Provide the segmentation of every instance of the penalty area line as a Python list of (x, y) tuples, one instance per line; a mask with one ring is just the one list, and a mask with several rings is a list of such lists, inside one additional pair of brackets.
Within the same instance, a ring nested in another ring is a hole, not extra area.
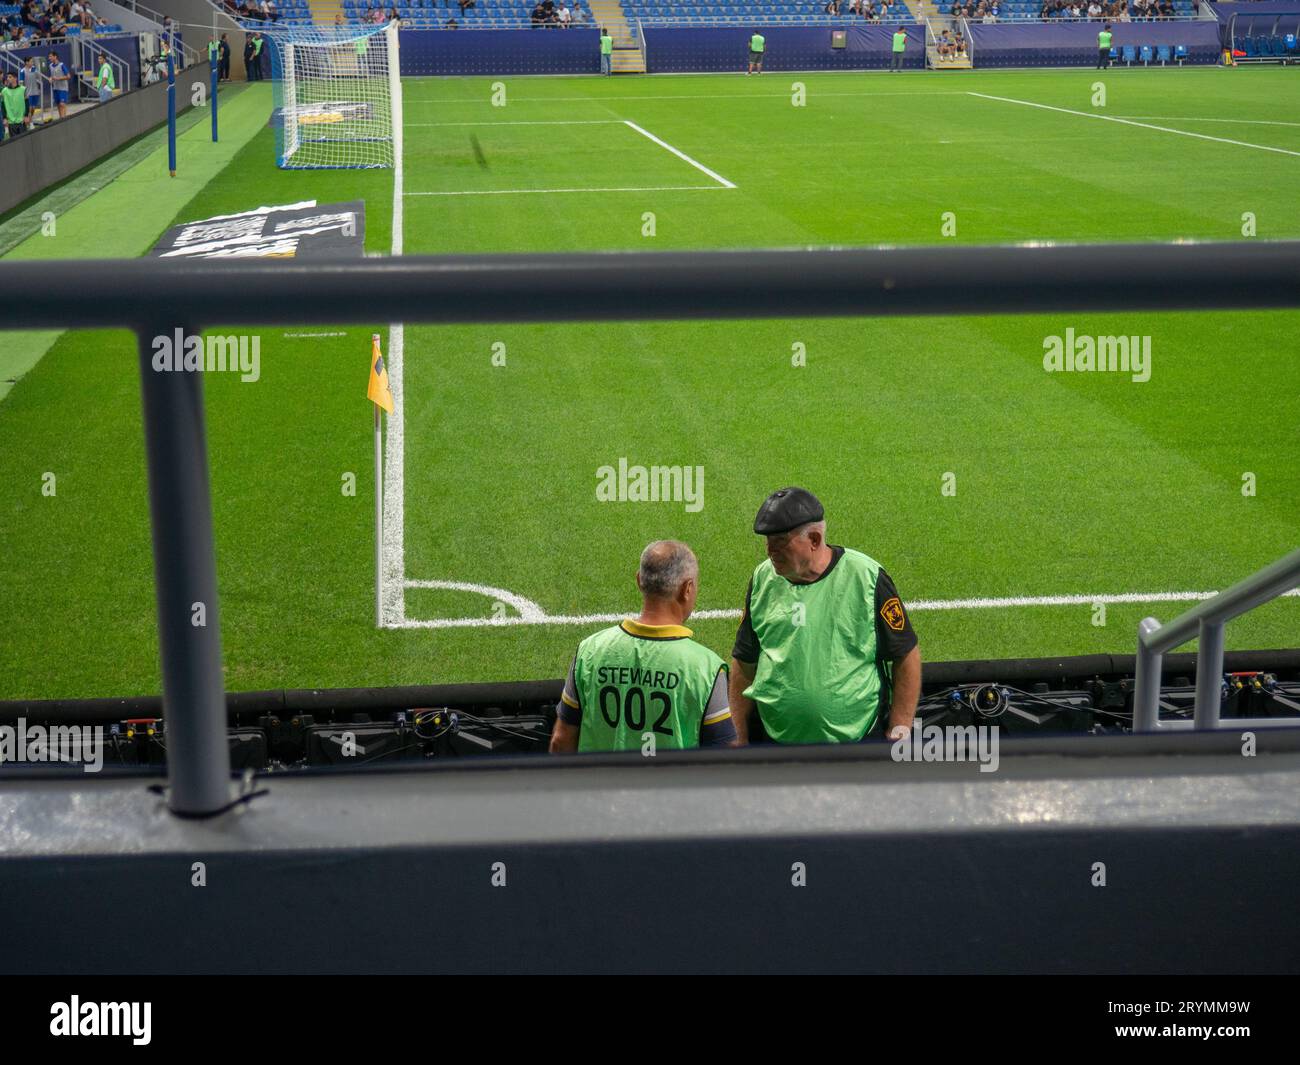
[(585, 187), (485, 190), (429, 191), (416, 191), (404, 193), (407, 196), (459, 196), (582, 193), (612, 193), (682, 191), (706, 191), (727, 189), (736, 187), (729, 185), (642, 187), (617, 187), (591, 188)]
[(1136, 120), (1085, 112), (1028, 101), (991, 95), (977, 92), (968, 92), (969, 96), (1041, 109), (1083, 117), (1111, 122), (1208, 141), (1243, 147), (1296, 157), (1300, 157), (1300, 151), (1285, 149), (1272, 146), (1262, 145), (1162, 126)]
[(732, 189), (736, 188), (735, 184), (729, 181), (691, 157), (630, 120), (624, 120), (625, 125), (668, 151), (719, 183), (722, 187)]

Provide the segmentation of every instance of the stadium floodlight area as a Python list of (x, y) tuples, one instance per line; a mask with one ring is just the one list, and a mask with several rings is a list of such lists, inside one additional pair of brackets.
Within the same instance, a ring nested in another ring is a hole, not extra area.
[(297, 26), (263, 33), (271, 41), (275, 87), (274, 121), (277, 126), (277, 166), (288, 169), (390, 168), (401, 158), (402, 110), (397, 22), (384, 26), (365, 28), (353, 26), (331, 31)]

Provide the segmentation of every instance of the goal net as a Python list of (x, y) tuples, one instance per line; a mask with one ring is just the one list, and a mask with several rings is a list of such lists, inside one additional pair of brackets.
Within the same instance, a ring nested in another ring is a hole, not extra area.
[(310, 28), (288, 28), (264, 34), (271, 40), (276, 107), (273, 120), (277, 125), (277, 166), (288, 169), (393, 167), (401, 152), (401, 101), (397, 23), (365, 29), (349, 27), (333, 31)]

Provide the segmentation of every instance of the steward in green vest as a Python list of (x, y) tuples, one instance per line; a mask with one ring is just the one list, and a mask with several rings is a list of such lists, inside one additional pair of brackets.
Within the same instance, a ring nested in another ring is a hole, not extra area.
[(905, 30), (900, 27), (892, 35), (892, 47), (891, 70), (901, 70), (907, 42), (907, 35)]
[(5, 76), (5, 85), (0, 91), (0, 108), (8, 137), (13, 138), (25, 132), (26, 100), (24, 89), (19, 85), (15, 74), (11, 72)]
[(920, 689), (920, 657), (917, 639), (893, 582), (877, 561), (858, 551), (826, 544), (823, 508), (814, 495), (800, 488), (786, 488), (769, 495), (755, 518), (754, 531), (767, 539), (767, 557), (753, 572), (733, 653), (730, 701), (741, 742), (747, 742), (751, 711), (756, 710), (768, 737), (779, 743), (857, 742), (888, 720), (890, 739), (910, 729)]
[(726, 665), (718, 655), (692, 640), (692, 631), (683, 625), (695, 606), (698, 588), (698, 562), (688, 546), (676, 541), (656, 541), (644, 550), (636, 578), (644, 603), (641, 615), (586, 637), (579, 645), (566, 679), (550, 744), (551, 753), (672, 749), (736, 745), (736, 732), (728, 706)]
[(1098, 34), (1098, 46), (1099, 52), (1097, 69), (1105, 69), (1109, 66), (1112, 41), (1111, 24), (1106, 23), (1103, 29)]
[(765, 50), (765, 38), (760, 34), (756, 32), (751, 35), (749, 43), (749, 65), (746, 74), (762, 73), (762, 66)]

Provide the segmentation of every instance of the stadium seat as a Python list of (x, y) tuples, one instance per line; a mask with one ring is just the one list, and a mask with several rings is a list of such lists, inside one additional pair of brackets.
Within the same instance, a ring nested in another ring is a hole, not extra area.
[(1136, 58), (1136, 50), (1134, 46), (1126, 45), (1123, 48), (1123, 58), (1125, 63), (1131, 66)]
[(1188, 51), (1186, 45), (1176, 45), (1174, 51), (1174, 57), (1178, 64), (1181, 66), (1188, 56)]
[(1140, 48), (1140, 58), (1144, 66), (1149, 65), (1153, 57), (1152, 46), (1148, 45), (1142, 45)]
[(1171, 50), (1169, 45), (1159, 45), (1157, 48), (1157, 58), (1161, 65), (1167, 65), (1171, 58)]

